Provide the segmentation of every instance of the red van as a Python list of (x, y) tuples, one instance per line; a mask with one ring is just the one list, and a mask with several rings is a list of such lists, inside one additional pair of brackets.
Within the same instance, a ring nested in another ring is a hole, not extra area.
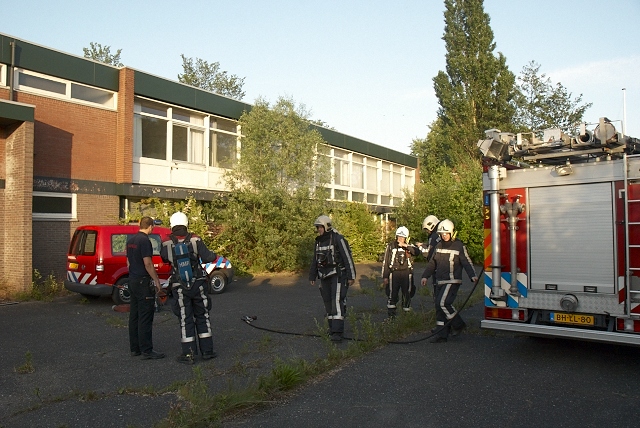
[[(64, 285), (68, 290), (79, 293), (85, 296), (112, 296), (113, 301), (117, 304), (129, 303), (130, 297), (127, 286), (128, 272), (126, 256), (126, 243), (129, 237), (137, 233), (140, 228), (136, 225), (91, 225), (78, 227), (71, 240), (67, 256), (67, 273)], [(233, 278), (233, 269), (230, 262), (221, 255), (214, 262), (204, 265), (209, 277), (211, 292), (215, 294), (222, 293)], [(161, 246), (171, 232), (169, 228), (156, 226), (149, 235), (153, 248), (153, 264), (162, 283), (168, 280), (171, 270), (170, 264), (163, 262), (160, 256)]]

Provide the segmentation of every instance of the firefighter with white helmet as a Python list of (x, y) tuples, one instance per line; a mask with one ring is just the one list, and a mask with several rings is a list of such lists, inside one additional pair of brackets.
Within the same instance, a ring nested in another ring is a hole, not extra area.
[(429, 261), (433, 254), (433, 250), (435, 246), (440, 240), (440, 236), (437, 232), (437, 227), (440, 222), (438, 218), (434, 215), (428, 215), (423, 221), (422, 225), (423, 231), (427, 233), (428, 238), (426, 243), (417, 243), (416, 245), (420, 248), (425, 259)]
[(211, 301), (208, 295), (208, 280), (201, 264), (211, 262), (217, 258), (216, 254), (208, 249), (200, 237), (188, 231), (188, 218), (184, 212), (176, 212), (170, 218), (171, 233), (168, 240), (163, 242), (161, 249), (161, 256), (164, 261), (172, 264), (171, 291), (173, 298), (172, 309), (175, 315), (179, 317), (181, 329), (181, 342), (182, 352), (177, 361), (184, 364), (194, 364), (194, 358), (199, 352), (203, 360), (208, 360), (217, 356), (213, 349), (213, 339), (209, 312), (211, 308)]
[(420, 254), (420, 249), (416, 246), (409, 244), (409, 230), (404, 225), (397, 228), (395, 235), (395, 240), (387, 245), (384, 256), (382, 268), (382, 276), (387, 298), (387, 305), (388, 315), (391, 319), (396, 316), (397, 305), (400, 291), (402, 292), (402, 309), (405, 311), (410, 311), (411, 298), (415, 295), (415, 289), (413, 278), (413, 266), (412, 257)]
[(422, 286), (426, 286), (428, 277), (435, 275), (434, 294), (434, 301), (436, 312), (436, 325), (435, 334), (431, 341), (433, 343), (446, 342), (450, 332), (454, 336), (460, 333), (467, 326), (453, 306), (458, 290), (462, 282), (462, 269), (464, 269), (473, 282), (477, 281), (475, 269), (464, 244), (453, 236), (454, 232), (454, 225), (451, 220), (445, 219), (437, 225), (437, 232), (442, 239), (434, 248), (433, 256), (429, 261), (421, 279)]
[(317, 234), (315, 241), (315, 249), (310, 268), (309, 279), (311, 285), (315, 285), (319, 278), (319, 288), (324, 303), (327, 316), (330, 337), (332, 341), (339, 342), (343, 340), (344, 322), (346, 314), (346, 298), (348, 286), (354, 283), (356, 276), (355, 266), (349, 245), (343, 236), (333, 229), (331, 219), (325, 215), (321, 215), (314, 222)]

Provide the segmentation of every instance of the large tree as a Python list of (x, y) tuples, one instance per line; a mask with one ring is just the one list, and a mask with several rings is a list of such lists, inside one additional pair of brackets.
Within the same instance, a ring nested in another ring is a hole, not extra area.
[(591, 107), (592, 103), (582, 104), (582, 94), (573, 99), (571, 93), (560, 83), (553, 84), (550, 78), (540, 71), (541, 66), (533, 60), (524, 67), (518, 79), (517, 87), (519, 92), (516, 102), (517, 108), (514, 121), (517, 126), (527, 130), (538, 130), (557, 127), (566, 132), (571, 132), (576, 124), (581, 122), (587, 109)]
[(280, 98), (274, 106), (259, 98), (250, 111), (243, 113), (239, 122), (243, 134), (239, 159), (226, 176), (229, 193), (223, 201), (218, 201), (215, 222), (223, 227), (216, 240), (230, 258), (243, 269), (259, 271), (297, 270), (309, 262), (314, 238), (313, 219), (326, 210), (326, 197), (321, 190), (330, 178), (328, 158), (322, 154), (327, 147), (319, 132), (311, 127), (305, 107), (298, 106), (290, 99)]
[(446, 71), (440, 71), (434, 79), (434, 88), (439, 102), (438, 117), (441, 127), (438, 131), (449, 142), (445, 146), (456, 149), (456, 157), (463, 155), (474, 157), (478, 156), (476, 144), (486, 130), (492, 128), (507, 128), (512, 120), (515, 108), (513, 102), (516, 92), (514, 74), (508, 70), (505, 57), (500, 53), (494, 56), (495, 44), (489, 16), (484, 12), (483, 0), (445, 0), (445, 27), (443, 39), (446, 47)]
[(107, 64), (118, 67), (122, 67), (123, 65), (120, 60), (122, 49), (118, 49), (115, 54), (111, 54), (111, 46), (103, 46), (99, 43), (90, 42), (90, 48), (83, 48), (84, 56), (85, 58), (89, 58)]
[(183, 65), (183, 73), (178, 75), (179, 82), (183, 83), (235, 99), (240, 100), (246, 95), (243, 89), (245, 77), (241, 78), (236, 75), (230, 75), (225, 71), (221, 71), (219, 62), (214, 62), (210, 63), (200, 58), (193, 59), (181, 54)]

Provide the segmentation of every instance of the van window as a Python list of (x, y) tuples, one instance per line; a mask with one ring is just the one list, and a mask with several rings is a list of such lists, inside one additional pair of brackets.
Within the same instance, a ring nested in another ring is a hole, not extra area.
[(81, 244), (82, 246), (80, 251), (78, 251), (78, 254), (91, 256), (95, 255), (96, 249), (97, 231), (87, 230), (84, 236), (84, 242)]
[(111, 251), (113, 256), (121, 256), (126, 255), (126, 243), (129, 238), (134, 235), (128, 234), (113, 234), (111, 237)]
[(69, 254), (73, 255), (77, 255), (78, 253), (78, 248), (80, 244), (81, 240), (81, 238), (83, 234), (81, 230), (76, 230), (73, 236), (68, 250)]
[[(126, 255), (126, 243), (130, 237), (134, 236), (134, 234), (113, 234), (111, 237), (111, 247), (112, 255), (117, 256), (122, 256)], [(160, 255), (160, 251), (162, 242), (160, 236), (157, 234), (150, 234), (149, 236), (153, 249), (153, 255), (156, 256)]]

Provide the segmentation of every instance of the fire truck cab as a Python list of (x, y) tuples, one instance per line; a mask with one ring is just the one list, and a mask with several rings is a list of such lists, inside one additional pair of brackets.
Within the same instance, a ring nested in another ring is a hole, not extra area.
[(548, 336), (635, 345), (640, 345), (640, 154), (640, 141), (617, 132), (612, 123), (603, 117), (592, 133), (582, 126), (577, 136), (568, 136), (557, 130), (546, 130), (543, 135), (534, 133), (525, 135), (489, 130), (478, 145), (484, 156), (483, 186), (485, 242), (485, 312), (481, 328), (516, 332), (536, 336)]

